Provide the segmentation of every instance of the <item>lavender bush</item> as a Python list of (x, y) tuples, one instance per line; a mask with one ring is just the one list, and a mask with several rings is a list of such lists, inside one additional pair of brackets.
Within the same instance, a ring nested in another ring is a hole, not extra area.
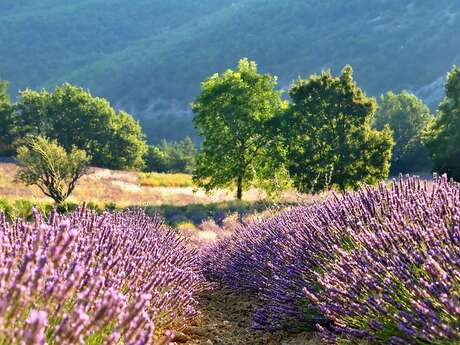
[(5, 344), (127, 344), (147, 344), (168, 342), (171, 338), (171, 333), (162, 336), (167, 328), (173, 328), (184, 323), (197, 316), (195, 295), (207, 288), (196, 261), (196, 253), (171, 231), (163, 226), (159, 219), (152, 219), (137, 211), (97, 215), (83, 208), (64, 218), (53, 212), (47, 222), (35, 211), (32, 224), (19, 220), (10, 224), (0, 214), (0, 343)]
[(258, 294), (262, 303), (253, 315), (254, 327), (271, 329), (303, 327), (321, 324), (325, 340), (332, 342), (347, 338), (352, 342), (361, 337), (373, 343), (392, 343), (449, 344), (460, 340), (460, 246), (460, 186), (442, 177), (428, 183), (417, 178), (405, 178), (389, 186), (382, 184), (375, 188), (367, 187), (358, 192), (331, 198), (316, 206), (296, 208), (270, 220), (241, 227), (231, 236), (204, 253), (203, 262), (206, 275), (235, 289), (250, 291)]
[[(460, 342), (460, 186), (438, 177), (431, 188), (417, 179), (409, 179), (397, 184), (390, 190), (382, 190), (380, 199), (368, 195), (362, 202), (369, 210), (375, 210), (373, 217), (366, 222), (356, 222), (352, 229), (355, 239), (353, 250), (337, 249), (335, 259), (325, 271), (316, 274), (320, 289), (316, 289), (306, 286), (305, 293), (323, 314), (333, 321), (335, 331), (345, 337), (354, 338), (360, 337), (369, 339), (373, 343), (412, 344), (451, 344)], [(335, 334), (325, 332), (331, 342), (335, 342)]]

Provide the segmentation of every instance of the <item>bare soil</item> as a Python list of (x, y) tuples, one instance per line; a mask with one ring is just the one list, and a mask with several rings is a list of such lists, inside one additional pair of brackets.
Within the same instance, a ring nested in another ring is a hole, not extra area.
[(318, 345), (323, 344), (311, 333), (304, 333), (292, 334), (284, 332), (277, 332), (273, 333), (254, 331), (250, 330), (250, 315), (255, 303), (255, 299), (248, 296), (235, 294), (226, 289), (216, 289), (215, 291), (202, 296), (200, 303), (203, 316), (198, 321), (179, 332), (175, 341), (179, 344), (182, 343), (188, 345), (312, 345)]

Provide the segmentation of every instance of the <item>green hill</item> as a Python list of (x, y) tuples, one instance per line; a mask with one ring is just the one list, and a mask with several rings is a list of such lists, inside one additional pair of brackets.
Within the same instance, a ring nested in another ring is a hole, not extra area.
[[(129, 0), (79, 0), (3, 0), (0, 4), (0, 37), (3, 53), (0, 62), (0, 77), (11, 81), (13, 91), (27, 86), (52, 88), (58, 82), (69, 81), (90, 88), (94, 93), (108, 98), (118, 106), (126, 109), (141, 118), (153, 142), (161, 136), (171, 138), (180, 137), (191, 132), (190, 120), (184, 120), (190, 103), (199, 90), (201, 80), (213, 73), (235, 65), (239, 58), (248, 57), (257, 61), (262, 70), (279, 75), (281, 87), (287, 87), (294, 78), (329, 68), (336, 71), (346, 64), (353, 65), (357, 79), (370, 94), (377, 95), (388, 90), (411, 89), (433, 104), (442, 96), (442, 78), (454, 63), (460, 62), (460, 2), (453, 0), (235, 0)], [(151, 119), (162, 114), (177, 114), (176, 118)]]

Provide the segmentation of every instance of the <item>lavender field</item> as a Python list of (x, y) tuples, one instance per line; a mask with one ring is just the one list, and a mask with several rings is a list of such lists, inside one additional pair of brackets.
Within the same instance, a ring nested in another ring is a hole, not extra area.
[(406, 178), (389, 186), (382, 184), (375, 188), (367, 187), (355, 193), (348, 193), (340, 197), (333, 197), (320, 204), (295, 208), (271, 219), (241, 227), (230, 236), (205, 251), (203, 259), (204, 274), (209, 279), (220, 283), (234, 290), (249, 293), (257, 297), (260, 303), (252, 312), (252, 328), (270, 330), (285, 329), (296, 331), (316, 328), (325, 343), (416, 344), (453, 344), (460, 341), (460, 301), (459, 297), (460, 277), (460, 185), (449, 181), (444, 177), (437, 177), (432, 183), (416, 178)]
[(163, 226), (160, 219), (151, 219), (139, 212), (131, 212), (97, 215), (83, 208), (66, 217), (54, 213), (46, 220), (36, 212), (33, 222), (29, 223), (19, 220), (11, 224), (7, 223), (4, 216), (0, 219), (1, 242), (0, 309), (0, 340), (2, 344), (164, 344), (173, 337), (168, 330), (195, 318), (198, 314), (196, 295), (208, 288), (198, 266), (196, 250), (188, 248), (182, 239)]
[(429, 182), (413, 176), (390, 183), (364, 188), (357, 192), (335, 195), (313, 205), (298, 206), (261, 220), (240, 223), (234, 231), (207, 245), (193, 243), (162, 223), (160, 218), (147, 216), (140, 211), (107, 212), (99, 215), (83, 207), (65, 217), (54, 212), (45, 217), (35, 211), (31, 223), (20, 219), (9, 223), (2, 214), (0, 221), (1, 250), (0, 287), (0, 339), (2, 344), (153, 344), (181, 343), (196, 344), (230, 344), (236, 340), (225, 339), (225, 331), (217, 330), (220, 338), (195, 330), (212, 322), (209, 303), (221, 303), (218, 309), (226, 308), (225, 303), (238, 304), (237, 300), (244, 300), (249, 311), (245, 344), (273, 344), (298, 334), (300, 338), (295, 344), (453, 344), (460, 341), (460, 246), (460, 185), (440, 176)]
[(0, 0), (0, 35), (4, 52), (0, 60), (0, 345), (460, 345), (460, 1), (368, 0), (134, 0), (130, 1), (86, 0)]

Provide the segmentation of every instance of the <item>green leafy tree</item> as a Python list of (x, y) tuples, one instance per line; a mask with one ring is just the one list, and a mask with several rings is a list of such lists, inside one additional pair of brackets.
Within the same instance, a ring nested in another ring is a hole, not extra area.
[(139, 123), (129, 114), (123, 111), (121, 111), (113, 118), (111, 128), (111, 136), (108, 142), (108, 151), (107, 156), (109, 157), (105, 166), (109, 168), (129, 170), (133, 169), (138, 170), (142, 170), (145, 166), (144, 156), (147, 154), (148, 147), (145, 141), (145, 136)]
[(258, 74), (256, 63), (245, 59), (241, 59), (236, 70), (228, 70), (221, 75), (215, 74), (203, 82), (201, 92), (193, 104), (194, 122), (197, 131), (203, 138), (201, 149), (196, 160), (196, 167), (194, 173), (194, 182), (208, 191), (222, 187), (231, 187), (236, 185), (238, 199), (242, 198), (243, 190), (251, 185), (261, 174), (265, 174), (265, 178), (270, 178), (264, 163), (272, 159), (269, 155), (276, 140), (271, 129), (270, 123), (282, 109), (281, 91), (274, 90), (277, 85), (276, 77), (267, 74)]
[(22, 138), (28, 135), (35, 136), (43, 135), (44, 136), (51, 136), (53, 129), (53, 125), (54, 119), (51, 118), (50, 113), (49, 106), (51, 102), (51, 94), (44, 90), (38, 91), (27, 89), (20, 92), (18, 102), (14, 105), (16, 117), (15, 118), (16, 134), (18, 138)]
[(6, 81), (0, 81), (0, 103), (8, 103), (10, 102), (8, 94), (8, 82)]
[(158, 145), (151, 145), (148, 147), (148, 151), (145, 158), (146, 164), (145, 172), (150, 172), (161, 172), (159, 173), (169, 172), (170, 164), (170, 158), (165, 148), (167, 148), (171, 144), (164, 140)]
[(147, 150), (147, 146), (144, 135), (138, 122), (125, 112), (116, 112), (107, 100), (100, 98), (94, 97), (86, 90), (69, 84), (65, 84), (56, 88), (54, 92), (25, 90), (21, 94), (16, 106), (17, 127), (21, 137), (27, 135), (43, 135), (56, 139), (66, 150), (70, 150), (73, 146), (85, 150), (92, 158), (92, 164), (97, 166), (124, 170), (140, 169), (144, 167), (143, 157)]
[(393, 175), (401, 173), (417, 172), (431, 168), (431, 162), (426, 149), (422, 141), (422, 135), (424, 130), (433, 118), (428, 107), (416, 96), (406, 91), (402, 91), (399, 95), (392, 92), (382, 95), (378, 110), (375, 116), (375, 120), (374, 125), (376, 129), (383, 130), (386, 124), (389, 126), (393, 133), (395, 144), (393, 151), (390, 171)]
[(289, 92), (292, 102), (284, 118), (283, 128), (287, 149), (287, 167), (294, 184), (299, 191), (305, 192), (320, 191), (330, 187), (344, 190), (357, 187), (361, 183), (372, 184), (388, 176), (393, 142), (390, 129), (386, 127), (382, 132), (371, 128), (373, 119), (377, 106), (376, 101), (365, 94), (354, 81), (352, 67), (346, 66), (339, 77), (333, 77), (329, 71), (323, 72), (319, 75), (313, 75), (307, 80), (300, 79), (290, 88)]
[(42, 136), (33, 137), (29, 136), (23, 140), (22, 145), (18, 147), (17, 156), (19, 167), (17, 178), (27, 185), (37, 185), (43, 193), (54, 200), (56, 204), (62, 204), (70, 195), (73, 191), (79, 178), (83, 176), (87, 171), (90, 158), (84, 151), (74, 147), (68, 152), (54, 140), (50, 140)]
[(438, 109), (438, 113), (436, 119), (428, 126), (425, 138), (425, 142), (433, 162), (434, 171), (441, 173), (447, 173), (450, 177), (460, 182), (460, 68), (455, 65), (448, 75), (445, 87), (445, 97)]
[(146, 171), (165, 172), (173, 172), (192, 173), (194, 168), (195, 158), (197, 151), (195, 146), (191, 138), (187, 137), (179, 142), (169, 142), (164, 140), (158, 145), (150, 146), (146, 159), (147, 166)]
[(5, 81), (0, 81), (0, 154), (8, 154), (12, 153), (12, 144), (15, 138), (16, 126), (15, 128), (14, 110), (9, 98), (8, 93), (8, 83)]

